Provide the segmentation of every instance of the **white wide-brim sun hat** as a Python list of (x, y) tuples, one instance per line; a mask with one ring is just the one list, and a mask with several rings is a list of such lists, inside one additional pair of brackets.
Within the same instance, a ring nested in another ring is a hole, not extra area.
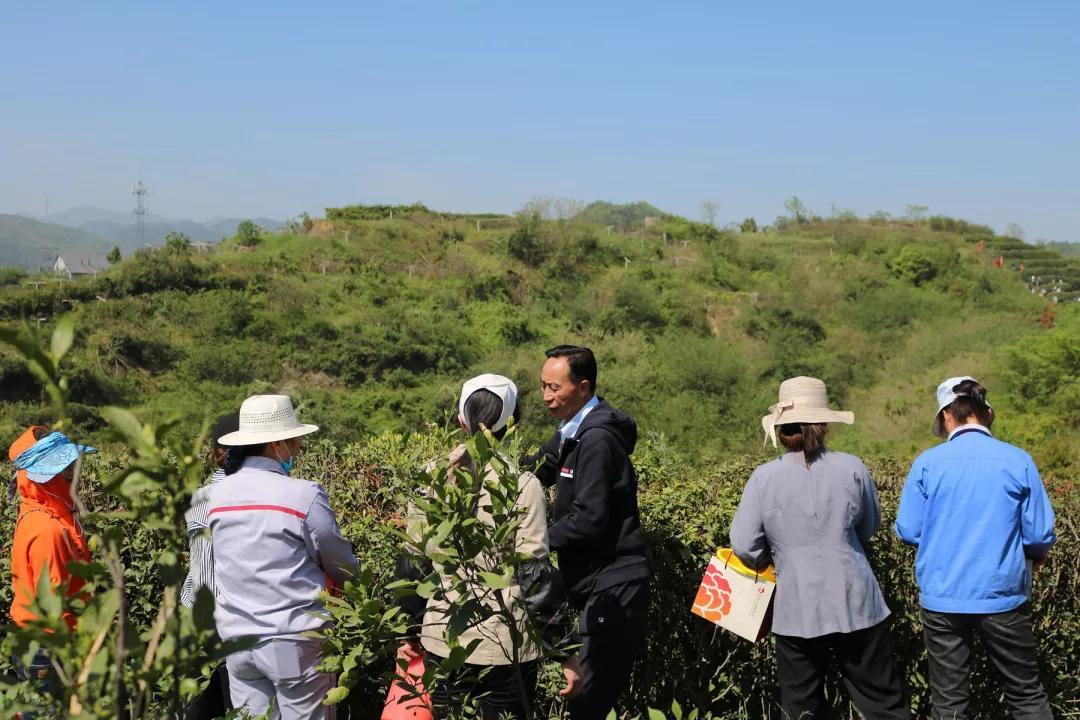
[(219, 437), (217, 442), (225, 446), (237, 446), (256, 445), (299, 437), (318, 431), (319, 427), (315, 425), (300, 423), (297, 419), (290, 397), (283, 395), (256, 395), (248, 398), (242, 403), (239, 414), (239, 430)]
[(842, 423), (850, 425), (854, 423), (854, 414), (849, 411), (838, 411), (829, 409), (826, 384), (818, 378), (801, 376), (785, 380), (780, 386), (778, 402), (769, 408), (769, 414), (762, 417), (761, 423), (765, 434), (765, 442), (771, 439), (775, 448), (777, 444), (775, 429), (779, 425), (805, 423)]

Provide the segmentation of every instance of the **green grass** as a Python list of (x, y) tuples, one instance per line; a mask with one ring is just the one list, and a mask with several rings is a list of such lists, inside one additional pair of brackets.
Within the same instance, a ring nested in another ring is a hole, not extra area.
[[(468, 375), (485, 371), (508, 373), (520, 384), (528, 436), (535, 440), (551, 429), (536, 392), (544, 348), (566, 342), (591, 345), (600, 357), (600, 392), (637, 417), (643, 432), (664, 434), (679, 448), (705, 458), (760, 451), (759, 422), (785, 376), (810, 373), (826, 380), (837, 403), (856, 412), (856, 426), (837, 430), (834, 440), (850, 449), (904, 457), (935, 442), (929, 433), (936, 382), (955, 374), (972, 374), (986, 382), (1004, 433), (1015, 432), (1058, 469), (1076, 463), (1074, 430), (1080, 412), (1071, 396), (1058, 391), (1069, 378), (1065, 367), (1040, 391), (1068, 421), (1034, 434), (1034, 405), (1017, 391), (1016, 371), (1026, 348), (1069, 332), (1080, 322), (1071, 308), (1057, 308), (1052, 328), (1042, 326), (1047, 300), (1028, 294), (1019, 273), (993, 269), (994, 251), (979, 252), (973, 235), (919, 226), (820, 221), (744, 236), (670, 217), (626, 235), (586, 222), (544, 221), (521, 226), (532, 233), (528, 265), (510, 254), (515, 222), (505, 217), (478, 231), (473, 220), (418, 213), (405, 219), (338, 222), (332, 237), (268, 235), (252, 250), (227, 241), (207, 255), (131, 257), (93, 281), (36, 287), (21, 283), (0, 287), (0, 322), (17, 323), (22, 316), (54, 318), (73, 303), (80, 330), (70, 362), (76, 382), (99, 402), (121, 403), (156, 421), (174, 417), (191, 428), (255, 392), (288, 391), (335, 440), (355, 440), (387, 430), (411, 430), (452, 417), (456, 390)], [(0, 352), (0, 433), (7, 437), (43, 413), (30, 380), (5, 352)], [(1068, 268), (1060, 255), (990, 237), (993, 243)], [(102, 424), (89, 412), (78, 421), (91, 438)]]

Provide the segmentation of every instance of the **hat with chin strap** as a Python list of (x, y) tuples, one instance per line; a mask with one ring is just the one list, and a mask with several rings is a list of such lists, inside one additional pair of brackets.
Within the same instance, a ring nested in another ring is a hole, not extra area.
[(769, 408), (769, 414), (762, 417), (761, 423), (765, 434), (765, 444), (771, 439), (775, 448), (777, 442), (775, 428), (784, 424), (819, 423), (842, 423), (850, 425), (854, 423), (854, 414), (849, 411), (837, 411), (829, 408), (826, 384), (818, 378), (801, 376), (785, 380), (779, 387), (778, 402)]

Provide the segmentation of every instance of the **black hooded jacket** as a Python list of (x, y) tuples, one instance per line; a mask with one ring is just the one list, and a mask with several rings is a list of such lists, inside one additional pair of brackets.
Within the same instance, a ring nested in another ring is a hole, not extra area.
[(559, 567), (573, 600), (580, 606), (590, 593), (619, 584), (647, 578), (649, 574), (637, 500), (637, 478), (630, 458), (637, 441), (637, 427), (633, 418), (614, 408), (601, 398), (599, 404), (587, 414), (573, 438), (564, 442), (557, 431), (537, 455), (526, 459), (527, 467), (537, 467), (536, 474), (545, 486), (557, 485), (549, 533), (550, 549), (558, 553)]

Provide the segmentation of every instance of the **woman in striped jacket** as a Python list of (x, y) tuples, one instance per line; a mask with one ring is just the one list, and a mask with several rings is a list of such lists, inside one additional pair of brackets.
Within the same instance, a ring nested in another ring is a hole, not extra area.
[[(218, 442), (218, 438), (239, 430), (239, 416), (235, 413), (220, 417), (211, 431), (212, 444), (207, 459), (213, 470), (209, 482), (194, 492), (189, 510), (185, 514), (185, 522), (189, 540), (189, 570), (181, 591), (180, 602), (187, 607), (193, 607), (199, 590), (204, 587), (213, 595), (215, 587), (213, 568), (213, 554), (209, 531), (209, 521), (208, 514), (211, 488), (225, 477), (224, 468), (228, 448)], [(228, 674), (224, 662), (212, 674), (208, 687), (187, 709), (186, 720), (198, 720), (223, 716), (231, 707), (229, 700)]]

